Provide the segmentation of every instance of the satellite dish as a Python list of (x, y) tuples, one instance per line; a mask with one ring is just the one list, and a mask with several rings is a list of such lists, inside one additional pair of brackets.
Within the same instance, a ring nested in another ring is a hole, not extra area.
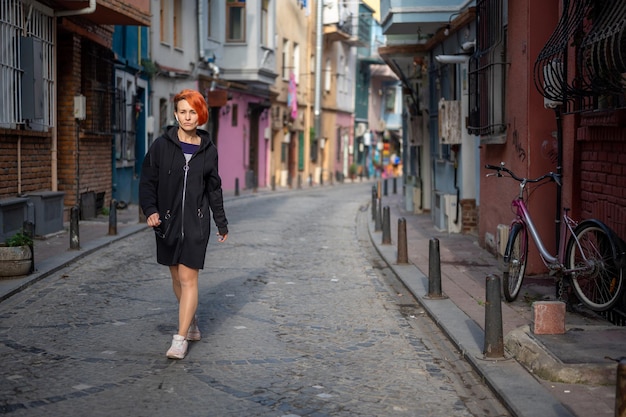
[(356, 137), (360, 137), (364, 135), (367, 129), (365, 124), (363, 123), (358, 123), (356, 128), (356, 132), (355, 133)]

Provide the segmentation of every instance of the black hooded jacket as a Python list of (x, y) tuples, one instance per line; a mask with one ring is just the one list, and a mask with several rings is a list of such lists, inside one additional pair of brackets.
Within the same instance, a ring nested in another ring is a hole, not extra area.
[(158, 212), (162, 223), (155, 230), (157, 246), (157, 262), (164, 265), (183, 264), (191, 268), (200, 269), (204, 267), (205, 256), (211, 229), (211, 214), (221, 235), (228, 234), (227, 221), (224, 209), (221, 182), (218, 170), (218, 156), (217, 149), (210, 137), (209, 133), (203, 130), (196, 130), (202, 142), (187, 165), (177, 134), (178, 128), (173, 126), (163, 135), (156, 139), (148, 151), (142, 167), (139, 189), (140, 205), (146, 217)]

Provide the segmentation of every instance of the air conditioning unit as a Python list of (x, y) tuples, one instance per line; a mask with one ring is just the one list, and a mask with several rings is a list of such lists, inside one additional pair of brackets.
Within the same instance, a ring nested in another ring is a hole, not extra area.
[(447, 228), (447, 223), (445, 213), (445, 208), (444, 193), (439, 191), (435, 191), (434, 194), (432, 216), (434, 226), (437, 230), (441, 231), (445, 231)]
[(458, 206), (457, 196), (453, 194), (445, 194), (444, 197), (444, 203), (446, 222), (447, 229), (449, 233), (460, 233), (462, 229), (462, 220), (461, 211), (459, 208), (457, 216), (457, 204)]
[(499, 224), (497, 227), (496, 242), (496, 246), (499, 257), (503, 257), (505, 252), (509, 234), (509, 225), (503, 224)]

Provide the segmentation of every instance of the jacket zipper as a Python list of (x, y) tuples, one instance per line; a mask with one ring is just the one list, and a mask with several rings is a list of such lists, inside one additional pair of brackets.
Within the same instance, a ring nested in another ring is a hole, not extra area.
[(183, 166), (184, 174), (184, 178), (182, 196), (182, 204), (181, 225), (181, 238), (184, 238), (184, 220), (185, 210), (186, 190), (188, 174), (189, 166), (187, 161), (184, 167)]

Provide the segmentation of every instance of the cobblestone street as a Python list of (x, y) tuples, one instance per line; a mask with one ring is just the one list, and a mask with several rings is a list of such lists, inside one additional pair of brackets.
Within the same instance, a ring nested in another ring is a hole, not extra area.
[(153, 234), (149, 230), (132, 235), (82, 259), (0, 304), (0, 354), (3, 358), (0, 380), (0, 412), (16, 416), (111, 416), (131, 413), (136, 416), (442, 416), (503, 415), (484, 410), (457, 374), (462, 366), (454, 352), (435, 348), (440, 342), (421, 331), (424, 317), (414, 299), (384, 279), (385, 271), (371, 262), (362, 229), (366, 227), (368, 185), (355, 185), (231, 202), (226, 207), (231, 232), (227, 244), (218, 244), (213, 238), (208, 247), (206, 269), (200, 273), (200, 303), (198, 314), (203, 340), (191, 343), (187, 358), (178, 362), (164, 357), (177, 323), (177, 309), (167, 269), (155, 263)]

